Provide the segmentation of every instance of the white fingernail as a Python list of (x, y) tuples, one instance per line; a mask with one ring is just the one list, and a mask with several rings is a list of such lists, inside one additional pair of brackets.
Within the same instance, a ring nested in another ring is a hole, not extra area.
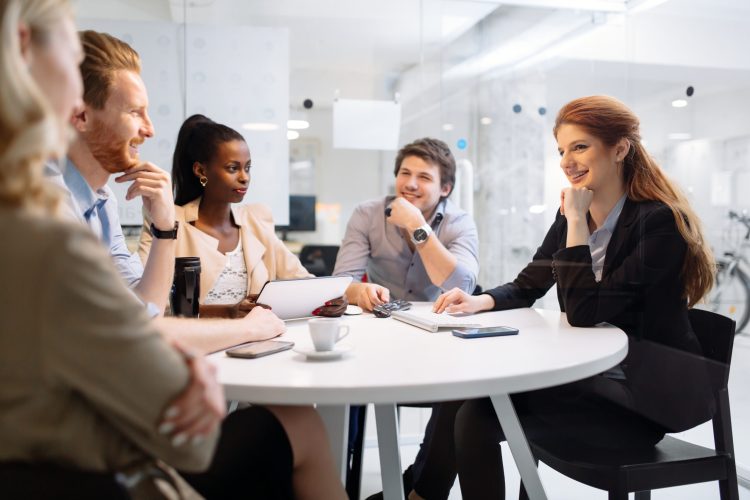
[(188, 438), (186, 434), (182, 433), (178, 433), (172, 440), (172, 444), (174, 447), (178, 447), (182, 445), (186, 442)]
[(179, 415), (180, 411), (178, 407), (174, 406), (170, 406), (165, 412), (165, 418), (168, 419), (173, 418)]
[(204, 439), (204, 437), (200, 435), (195, 435), (191, 440), (191, 444), (192, 446), (196, 446), (200, 445), (203, 441)]
[(170, 422), (164, 422), (159, 426), (158, 431), (161, 435), (168, 434), (174, 429), (174, 424)]

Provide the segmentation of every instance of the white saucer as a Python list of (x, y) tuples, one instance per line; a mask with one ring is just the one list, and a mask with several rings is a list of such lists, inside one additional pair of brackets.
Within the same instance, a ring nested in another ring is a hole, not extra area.
[(354, 305), (348, 305), (344, 313), (346, 315), (359, 315), (363, 313), (363, 311), (361, 307)]
[(339, 359), (352, 350), (352, 346), (345, 344), (339, 344), (334, 350), (328, 351), (317, 351), (311, 346), (298, 346), (293, 348), (293, 351), (303, 355), (312, 360), (328, 360)]

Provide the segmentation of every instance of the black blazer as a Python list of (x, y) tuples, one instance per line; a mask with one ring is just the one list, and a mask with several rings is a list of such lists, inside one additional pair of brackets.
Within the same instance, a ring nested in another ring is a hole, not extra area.
[(687, 246), (676, 226), (673, 214), (666, 204), (652, 201), (636, 202), (627, 198), (607, 248), (601, 282), (595, 282), (589, 245), (566, 248), (567, 219), (559, 213), (532, 260), (514, 281), (485, 292), (493, 297), (496, 310), (530, 306), (556, 282), (559, 305), (572, 326), (589, 327), (605, 321), (620, 328), (629, 335), (629, 354), (621, 365), (626, 377), (623, 381), (599, 376), (589, 381), (595, 392), (674, 431), (686, 429), (710, 418), (713, 412), (713, 404), (707, 384), (708, 380), (700, 346), (689, 322), (681, 272)]

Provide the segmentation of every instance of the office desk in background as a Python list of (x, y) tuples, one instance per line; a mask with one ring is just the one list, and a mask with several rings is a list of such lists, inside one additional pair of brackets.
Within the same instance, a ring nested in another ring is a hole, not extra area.
[[(308, 361), (303, 355), (289, 351), (254, 360), (230, 359), (220, 352), (212, 355), (228, 399), (263, 404), (316, 404), (325, 419), (337, 464), (343, 476), (345, 468), (349, 405), (374, 403), (385, 499), (403, 500), (396, 404), (402, 402), (432, 402), (491, 396), (507, 438), (509, 446), (531, 499), (542, 499), (546, 497), (527, 443), (508, 394), (553, 386), (585, 378), (606, 370), (619, 363), (627, 353), (627, 336), (616, 327), (572, 328), (561, 312), (536, 309), (518, 309), (474, 315), (471, 320), (486, 326), (506, 325), (518, 328), (520, 335), (467, 340), (456, 338), (448, 331), (430, 333), (392, 319), (380, 319), (368, 314), (341, 318), (352, 326), (350, 335), (340, 342), (353, 348), (344, 358), (336, 361)], [(290, 322), (283, 339), (295, 341), (300, 346), (311, 346), (305, 321)], [(429, 304), (416, 304), (414, 309), (427, 308)]]

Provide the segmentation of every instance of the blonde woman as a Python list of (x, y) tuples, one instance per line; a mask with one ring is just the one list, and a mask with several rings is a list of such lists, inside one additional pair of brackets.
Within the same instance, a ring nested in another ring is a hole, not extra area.
[(224, 417), (225, 397), (212, 369), (205, 360), (168, 344), (135, 296), (127, 290), (100, 242), (84, 227), (56, 219), (59, 192), (42, 178), (44, 163), (51, 158), (61, 158), (67, 146), (69, 117), (81, 102), (82, 84), (78, 68), (83, 55), (68, 0), (0, 0), (0, 231), (5, 239), (0, 251), (0, 274), (3, 278), (0, 305), (0, 470), (6, 478), (25, 470), (24, 463), (113, 474), (107, 490), (85, 494), (84, 484), (73, 484), (68, 491), (53, 490), (39, 481), (3, 481), (3, 496), (28, 499), (30, 489), (41, 487), (43, 497), (110, 498), (115, 492), (114, 472), (124, 472), (130, 498), (157, 498), (160, 494), (146, 472), (167, 464), (180, 470), (182, 475), (171, 474), (173, 486), (187, 493), (188, 483), (208, 498), (346, 498), (334, 471), (323, 424), (312, 408), (248, 408)]

